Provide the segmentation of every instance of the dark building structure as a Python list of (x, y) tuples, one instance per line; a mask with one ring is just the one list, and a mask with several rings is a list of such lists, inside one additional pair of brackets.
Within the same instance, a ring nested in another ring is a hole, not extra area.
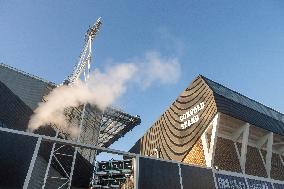
[(1, 63), (0, 64), (0, 81), (5, 85), (16, 95), (31, 109), (34, 110), (38, 105), (38, 103), (42, 101), (43, 96), (44, 96), (49, 93), (49, 91), (57, 85), (53, 83), (45, 80), (38, 77), (16, 69), (5, 64)]
[[(0, 188), (20, 188), (22, 183), (24, 182), (25, 177), (36, 141), (31, 138), (23, 136), (16, 136), (12, 134), (8, 134), (0, 132)], [(4, 84), (0, 82), (0, 115), (2, 127), (9, 128), (13, 127), (18, 130), (25, 130), (29, 120), (29, 116), (32, 114), (32, 110), (17, 96), (8, 88)]]
[[(0, 127), (21, 131), (26, 131), (30, 117), (39, 102), (44, 101), (45, 96), (56, 86), (55, 84), (8, 66), (4, 64), (0, 64)], [(134, 127), (140, 123), (140, 118), (117, 110), (113, 108), (109, 108), (103, 113), (94, 106), (86, 105), (86, 112), (87, 116), (83, 120), (83, 127), (80, 136), (80, 143), (84, 144), (97, 145), (103, 147), (107, 147), (124, 135)], [(37, 141), (34, 137), (24, 136), (7, 132), (0, 132), (0, 188), (22, 188), (26, 177)], [(57, 153), (63, 154), (54, 161), (51, 164), (46, 183), (45, 188), (60, 188), (68, 188), (63, 184), (67, 181), (61, 179), (68, 173), (71, 172), (72, 162), (72, 158), (75, 148), (67, 145), (56, 145), (58, 150)], [(87, 188), (90, 184), (90, 180), (92, 177), (94, 166), (92, 161), (96, 152), (95, 150), (79, 149), (76, 158), (72, 182), (72, 188)], [(40, 144), (39, 152), (34, 165), (28, 188), (41, 188), (43, 184), (52, 148), (52, 143), (46, 142)], [(82, 112), (82, 106), (75, 108), (66, 109), (66, 115), (70, 122), (74, 119), (80, 120)], [(57, 128), (55, 124), (50, 126), (40, 127), (35, 133), (48, 136), (55, 136)], [(68, 133), (60, 132), (59, 138), (68, 140), (72, 140)]]
[[(42, 100), (45, 91), (55, 87), (55, 85), (33, 77), (21, 72), (14, 71), (9, 67), (1, 65), (0, 68), (1, 81), (3, 79), (10, 88), (0, 81), (0, 118), (3, 127), (16, 130), (25, 131), (27, 128), (30, 117), (33, 113), (33, 107)], [(22, 188), (25, 179), (36, 142), (35, 138), (26, 136), (21, 136), (14, 134), (1, 133), (0, 142), (0, 188)], [(51, 149), (51, 144), (43, 143), (40, 149), (40, 155), (37, 159), (30, 188), (39, 188), (43, 181), (44, 176)], [(73, 182), (74, 186), (85, 186), (89, 185), (91, 174), (92, 176), (93, 167), (80, 153), (77, 158), (78, 160), (77, 169), (75, 169), (74, 178)], [(52, 127), (46, 127), (35, 132), (50, 136), (55, 136), (55, 131)], [(58, 176), (64, 174), (63, 172), (54, 165), (51, 169), (51, 172)], [(48, 182), (47, 188), (52, 188), (63, 183), (59, 182)], [(66, 147), (65, 151), (73, 151), (73, 147)], [(24, 99), (29, 105), (25, 104)], [(39, 89), (39, 93), (35, 92)], [(9, 74), (11, 75), (5, 75), (5, 73)]]

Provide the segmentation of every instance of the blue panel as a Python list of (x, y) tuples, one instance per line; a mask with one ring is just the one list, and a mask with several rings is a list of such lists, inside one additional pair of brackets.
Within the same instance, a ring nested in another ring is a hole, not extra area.
[(284, 184), (278, 184), (274, 183), (274, 188), (277, 189), (284, 189)]
[(245, 182), (245, 179), (241, 177), (229, 176), (230, 175), (215, 174), (217, 184), (218, 188), (219, 189), (248, 189)]
[(249, 185), (249, 189), (273, 189), (272, 184), (269, 182), (262, 181), (251, 179), (247, 179)]

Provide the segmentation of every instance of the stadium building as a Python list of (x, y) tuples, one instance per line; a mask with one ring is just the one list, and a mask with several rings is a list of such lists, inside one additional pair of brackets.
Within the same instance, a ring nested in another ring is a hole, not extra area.
[[(153, 189), (284, 189), (284, 115), (262, 104), (257, 102), (203, 76), (198, 76), (177, 98), (128, 152), (124, 152), (108, 149), (107, 147), (134, 127), (140, 123), (140, 119), (112, 108), (105, 112), (101, 112), (95, 107), (87, 107), (90, 115), (86, 118), (79, 142), (67, 142), (73, 139), (63, 132), (56, 140), (47, 136), (54, 136), (57, 130), (56, 126), (43, 127), (34, 134), (26, 134), (25, 130), (29, 119), (37, 105), (52, 88), (57, 85), (2, 64), (0, 64), (0, 188), (61, 188), (70, 188), (64, 185), (64, 176), (71, 171), (70, 160), (66, 158), (59, 159), (62, 163), (51, 163), (46, 182), (45, 176), (52, 148), (50, 141), (56, 142), (64, 155), (72, 154), (76, 148), (80, 147), (76, 160), (72, 183), (72, 188), (90, 188), (90, 178), (96, 178), (91, 187), (96, 188)], [(107, 161), (94, 164), (93, 157), (101, 150), (124, 155), (125, 159), (120, 161)], [(71, 120), (80, 117), (81, 107), (66, 111)], [(116, 127), (113, 127), (112, 121), (116, 121)], [(38, 141), (42, 137), (44, 141)], [(38, 154), (34, 155), (38, 149)]]
[[(89, 188), (94, 169), (94, 160), (98, 151), (80, 147), (75, 155), (75, 146), (62, 144), (56, 144), (49, 141), (50, 139), (57, 138), (72, 142), (76, 144), (83, 144), (91, 146), (98, 146), (104, 148), (108, 147), (114, 142), (122, 137), (134, 127), (140, 123), (140, 118), (136, 116), (132, 116), (126, 113), (111, 107), (102, 112), (97, 108), (87, 104), (85, 115), (82, 124), (83, 126), (80, 135), (77, 140), (55, 125), (49, 125), (38, 129), (34, 132), (39, 136), (45, 136), (48, 140), (40, 142), (38, 151), (33, 162), (32, 159), (37, 146), (37, 137), (26, 132), (29, 120), (39, 102), (42, 102), (52, 89), (56, 87), (54, 83), (47, 81), (4, 64), (0, 64), (0, 130), (0, 161), (0, 188), (23, 188), (42, 188), (69, 188), (68, 184), (72, 185), (72, 188)], [(65, 113), (69, 123), (76, 121), (78, 124), (81, 118), (83, 106), (66, 109)], [(26, 183), (28, 171), (32, 169), (28, 183)]]
[[(172, 160), (183, 163), (184, 169), (178, 166), (168, 165), (172, 170), (176, 170), (181, 176), (175, 187), (165, 178), (167, 174), (172, 175), (172, 171), (161, 170), (155, 163), (148, 170), (152, 174), (147, 174), (146, 169), (143, 175), (145, 185), (141, 184), (141, 188), (151, 188), (152, 183), (158, 183), (166, 188), (194, 188), (242, 189), (246, 188), (253, 189), (284, 189), (284, 115), (268, 107), (217, 83), (203, 76), (198, 76), (190, 85), (186, 90), (181, 93), (178, 97), (145, 134), (142, 138), (137, 141), (130, 151), (145, 156), (149, 156), (165, 160)], [(193, 165), (205, 169), (191, 172), (189, 167), (185, 168), (187, 164)], [(180, 183), (184, 187), (179, 187)], [(161, 176), (152, 176), (158, 174)]]

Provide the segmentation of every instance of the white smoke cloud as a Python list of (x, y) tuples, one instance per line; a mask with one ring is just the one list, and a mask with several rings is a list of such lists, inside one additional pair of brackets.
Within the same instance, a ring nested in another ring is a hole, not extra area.
[(145, 56), (144, 62), (140, 65), (141, 67), (142, 72), (139, 79), (143, 89), (150, 87), (154, 82), (159, 82), (163, 84), (173, 84), (177, 82), (181, 74), (181, 69), (180, 64), (177, 57), (173, 58), (160, 57), (162, 56), (158, 52), (154, 52), (147, 52)]
[(71, 85), (63, 85), (56, 88), (45, 98), (46, 102), (39, 103), (39, 106), (35, 109), (34, 113), (29, 122), (28, 128), (32, 131), (42, 126), (50, 124), (55, 124), (61, 129), (74, 135), (78, 134), (76, 127), (79, 123), (68, 123), (68, 122), (64, 114), (64, 110), (69, 107), (76, 107), (87, 103), (98, 106), (102, 110), (114, 103), (115, 101), (125, 93), (130, 83), (134, 83), (139, 87), (145, 89), (150, 86), (155, 82), (159, 82), (162, 84), (172, 84), (178, 81), (181, 73), (179, 62), (177, 58), (168, 58), (162, 57), (158, 52), (146, 53), (142, 59), (124, 63), (117, 64), (107, 67), (104, 72), (97, 69), (90, 74), (90, 78), (85, 82), (79, 81)]

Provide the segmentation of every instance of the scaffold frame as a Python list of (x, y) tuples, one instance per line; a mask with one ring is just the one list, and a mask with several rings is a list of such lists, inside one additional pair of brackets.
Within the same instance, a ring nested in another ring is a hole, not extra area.
[[(96, 145), (96, 146), (88, 144), (84, 144), (77, 141), (72, 141), (48, 136), (31, 133), (23, 131), (13, 130), (14, 129), (4, 128), (0, 127), (0, 132), (4, 132), (21, 135), (26, 136), (34, 137), (37, 138), (37, 142), (35, 148), (29, 167), (25, 180), (23, 187), (23, 189), (28, 189), (28, 188), (32, 174), (35, 164), (36, 159), (38, 156), (40, 146), (43, 141), (47, 142), (70, 146), (77, 148), (84, 148), (114, 154), (135, 158), (139, 155), (136, 154), (123, 151), (107, 148), (101, 147)], [(66, 185), (67, 183), (69, 181), (66, 181)], [(136, 174), (135, 172), (134, 175)]]

